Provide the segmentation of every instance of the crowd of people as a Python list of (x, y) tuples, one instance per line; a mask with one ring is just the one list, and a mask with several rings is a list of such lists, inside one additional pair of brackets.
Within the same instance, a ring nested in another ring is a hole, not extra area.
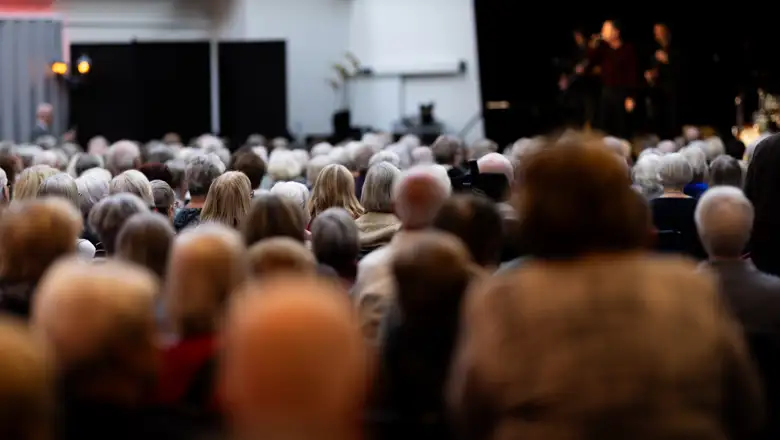
[(505, 149), (487, 139), (468, 145), (454, 136), (443, 136), (427, 147), (417, 137), (370, 133), (356, 141), (299, 148), (255, 135), (233, 152), (218, 138), (207, 134), (183, 147), (175, 135), (147, 144), (94, 138), (85, 148), (48, 139), (33, 145), (0, 144), (0, 409), (0, 439), (69, 439), (468, 439), (473, 440), (776, 439), (780, 433), (780, 317), (780, 211), (774, 201), (780, 192), (780, 135), (765, 137), (744, 156), (730, 157), (722, 141), (688, 130), (685, 137), (639, 146), (616, 138), (577, 132), (520, 140)]

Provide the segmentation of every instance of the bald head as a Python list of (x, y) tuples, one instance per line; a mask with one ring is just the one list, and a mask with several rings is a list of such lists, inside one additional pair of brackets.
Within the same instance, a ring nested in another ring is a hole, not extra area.
[(487, 174), (504, 174), (506, 177), (508, 182), (513, 182), (514, 178), (514, 168), (510, 160), (502, 154), (496, 153), (489, 153), (479, 158), (477, 163), (480, 173)]
[(166, 287), (166, 295), (171, 316), (183, 337), (214, 332), (224, 310), (224, 304), (228, 297), (248, 276), (248, 263), (246, 249), (240, 236), (235, 230), (218, 224), (204, 224), (194, 229), (186, 231), (175, 239), (171, 252)]
[(240, 438), (315, 436), (327, 431), (335, 438), (348, 438), (356, 433), (365, 398), (368, 379), (368, 362), (367, 353), (359, 327), (346, 294), (331, 284), (315, 278), (279, 278), (248, 286), (237, 294), (230, 306), (225, 334), (225, 347), (221, 379), (234, 429)]
[(421, 229), (430, 226), (440, 207), (451, 194), (451, 185), (446, 170), (438, 165), (421, 165), (406, 170), (397, 181), (393, 189), (393, 196), (396, 214), (406, 229)]

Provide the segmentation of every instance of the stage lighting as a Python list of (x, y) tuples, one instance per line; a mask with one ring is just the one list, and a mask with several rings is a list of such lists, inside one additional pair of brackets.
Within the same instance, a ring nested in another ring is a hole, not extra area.
[(56, 61), (51, 64), (51, 71), (55, 74), (60, 76), (64, 76), (68, 74), (68, 65), (64, 62), (60, 61)]
[(91, 69), (91, 61), (88, 57), (84, 55), (79, 58), (77, 64), (77, 69), (80, 74), (85, 75), (89, 73)]

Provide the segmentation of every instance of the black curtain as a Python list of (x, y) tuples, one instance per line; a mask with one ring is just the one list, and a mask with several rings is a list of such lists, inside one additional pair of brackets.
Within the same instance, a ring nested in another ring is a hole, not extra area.
[(208, 42), (146, 43), (79, 45), (71, 45), (72, 65), (84, 54), (92, 59), (92, 69), (71, 92), (71, 125), (77, 128), (80, 143), (85, 144), (92, 136), (101, 135), (112, 141), (123, 139), (132, 139), (144, 142), (161, 138), (166, 132), (177, 132), (186, 140), (210, 131), (211, 126), (210, 61)]
[(284, 41), (271, 41), (269, 42), (225, 42), (219, 44), (219, 75), (221, 135), (231, 139), (231, 146), (240, 146), (250, 134), (258, 133), (268, 137), (289, 136), (287, 120), (286, 46)]

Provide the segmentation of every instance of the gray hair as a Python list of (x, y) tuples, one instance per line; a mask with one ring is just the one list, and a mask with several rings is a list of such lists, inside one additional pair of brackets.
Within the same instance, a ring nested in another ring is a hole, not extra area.
[(149, 148), (147, 155), (147, 163), (158, 163), (165, 164), (169, 161), (175, 160), (177, 156), (175, 149), (173, 147), (163, 144), (159, 144)]
[(400, 157), (394, 152), (387, 150), (383, 150), (373, 155), (369, 161), (369, 168), (380, 163), (386, 162), (391, 164), (397, 168), (400, 168), (401, 163)]
[(694, 216), (700, 238), (704, 247), (711, 257), (738, 257), (744, 249), (750, 237), (754, 218), (754, 209), (751, 203), (740, 189), (732, 186), (719, 186), (706, 191), (699, 200)]
[(6, 172), (1, 167), (0, 169), (0, 195), (2, 195), (2, 189), (8, 186), (8, 178)]
[(191, 196), (206, 196), (211, 185), (215, 179), (225, 172), (224, 164), (219, 157), (214, 154), (199, 154), (189, 159), (185, 167), (185, 181)]
[(300, 162), (290, 150), (280, 149), (272, 151), (269, 159), (267, 171), (268, 175), (275, 181), (286, 181), (294, 179), (300, 176), (302, 172), (302, 166)]
[(67, 169), (68, 174), (69, 174), (75, 178), (78, 177), (86, 171), (93, 168), (101, 168), (105, 165), (103, 159), (99, 156), (83, 153), (76, 153), (71, 159)]
[(68, 162), (67, 158), (63, 153), (58, 155), (58, 150), (43, 150), (36, 154), (33, 159), (33, 165), (47, 165), (53, 168), (61, 170), (66, 167)]
[(128, 218), (135, 214), (149, 211), (149, 205), (137, 196), (129, 193), (120, 193), (108, 196), (96, 204), (88, 215), (88, 223), (90, 227), (99, 236), (102, 243), (108, 254), (113, 254), (115, 248), (117, 235)]
[(322, 169), (329, 165), (336, 163), (331, 156), (327, 155), (319, 155), (311, 158), (306, 167), (306, 181), (312, 187), (315, 182)]
[(97, 178), (106, 182), (106, 183), (110, 182), (113, 176), (112, 176), (111, 172), (104, 168), (90, 168), (82, 173), (79, 177), (86, 177), (88, 176)]
[(320, 142), (322, 143), (315, 144), (311, 149), (310, 153), (312, 157), (329, 154), (333, 147), (330, 143), (324, 142)]
[(286, 182), (279, 182), (273, 185), (269, 192), (285, 199), (289, 200), (297, 206), (298, 206), (305, 212), (307, 212), (306, 205), (310, 195), (309, 189), (305, 185), (298, 182), (288, 181)]
[(693, 172), (693, 176), (692, 180), (699, 181), (703, 181), (707, 178), (708, 174), (707, 154), (705, 153), (706, 143), (703, 141), (695, 141), (679, 151), (688, 160)]
[(671, 153), (661, 157), (661, 160), (658, 172), (662, 185), (667, 189), (672, 189), (681, 190), (693, 180), (693, 170), (688, 160), (680, 153)]
[(664, 191), (659, 172), (663, 161), (661, 156), (654, 154), (645, 154), (640, 156), (632, 170), (632, 179), (634, 183), (638, 188), (641, 194), (647, 198), (652, 198), (659, 195)]
[(147, 203), (147, 206), (152, 207), (154, 204), (154, 198), (152, 194), (152, 189), (148, 179), (142, 172), (135, 170), (128, 170), (113, 178), (109, 184), (109, 194), (128, 193), (135, 194)]
[(63, 198), (70, 202), (74, 207), (79, 208), (80, 204), (79, 194), (77, 185), (74, 179), (66, 173), (59, 173), (45, 179), (38, 188), (38, 197), (42, 197), (51, 196)]
[(176, 200), (175, 193), (171, 187), (167, 182), (160, 180), (152, 180), (150, 184), (152, 191), (154, 203), (154, 207), (159, 210), (164, 210), (163, 212), (167, 214), (168, 210), (174, 205)]
[(469, 151), (470, 159), (477, 160), (484, 156), (488, 154), (497, 152), (499, 147), (497, 143), (489, 139), (481, 139), (469, 146)]
[(329, 208), (319, 214), (312, 222), (311, 228), (312, 240), (312, 251), (319, 262), (332, 265), (344, 265), (354, 261), (358, 256), (360, 247), (359, 238), (359, 230), (352, 216), (345, 210), (341, 208)]
[(134, 142), (127, 140), (123, 140), (115, 143), (110, 146), (106, 154), (106, 167), (115, 174), (118, 174), (136, 167), (141, 162), (141, 155), (139, 146)]
[(345, 147), (341, 146), (333, 147), (328, 154), (328, 156), (332, 161), (329, 163), (334, 163), (350, 167), (350, 162), (349, 155)]
[(702, 145), (707, 161), (710, 162), (719, 156), (726, 153), (725, 148), (725, 144), (719, 137), (713, 136), (706, 139), (705, 140)]
[(369, 169), (365, 179), (360, 200), (361, 204), (367, 212), (393, 213), (393, 187), (401, 175), (401, 171), (394, 165), (388, 162), (380, 162)]
[(411, 161), (413, 165), (424, 164), (431, 164), (435, 163), (434, 155), (430, 147), (424, 146), (414, 148), (411, 152)]
[(368, 169), (370, 165), (370, 161), (375, 152), (371, 145), (361, 142), (354, 142), (349, 144), (345, 147), (349, 155), (350, 162), (354, 164), (354, 168), (359, 171)]
[(664, 140), (658, 143), (656, 148), (662, 153), (672, 153), (678, 151), (678, 146), (676, 142), (672, 140)]
[[(429, 226), (433, 221), (441, 206), (452, 193), (451, 183), (446, 169), (440, 165), (418, 165), (402, 172), (393, 187), (393, 199), (396, 214), (404, 225), (419, 227)], [(425, 204), (413, 197), (409, 197), (407, 188), (409, 183), (424, 180), (431, 190), (430, 197), (426, 197)]]
[(83, 216), (86, 218), (94, 206), (101, 200), (109, 195), (109, 181), (93, 174), (86, 173), (75, 180), (77, 185), (79, 197), (79, 207)]

